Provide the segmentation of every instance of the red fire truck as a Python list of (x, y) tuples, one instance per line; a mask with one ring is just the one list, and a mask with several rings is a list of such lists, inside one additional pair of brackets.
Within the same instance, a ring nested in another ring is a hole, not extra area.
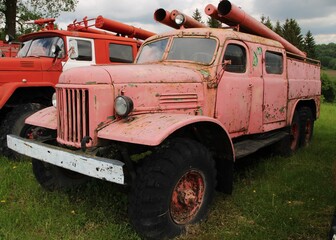
[(144, 42), (133, 65), (96, 66), (73, 69), (63, 73), (56, 87), (57, 103), (34, 114), (25, 121), (33, 139), (26, 139), (12, 135), (8, 135), (8, 145), (12, 149), (33, 158), (32, 162), (34, 175), (42, 187), (51, 190), (74, 186), (84, 182), (90, 177), (130, 186), (129, 205), (129, 218), (136, 230), (147, 238), (156, 239), (171, 238), (183, 232), (188, 224), (196, 223), (205, 217), (216, 188), (230, 194), (232, 190), (234, 161), (267, 146), (289, 153), (309, 144), (312, 138), (314, 123), (319, 116), (321, 87), (319, 62), (308, 58), (304, 53), (235, 6), (228, 1), (224, 0), (216, 7), (209, 4), (205, 9), (207, 14), (236, 29), (211, 29), (176, 11), (170, 12), (160, 9), (154, 14), (157, 20), (180, 29), (149, 38)]
[(12, 152), (6, 147), (6, 135), (10, 133), (25, 136), (24, 119), (30, 114), (46, 106), (51, 106), (52, 100), (52, 96), (55, 91), (55, 86), (61, 73), (68, 69), (81, 66), (87, 66), (98, 64), (132, 63), (142, 42), (137, 39), (145, 39), (155, 34), (154, 33), (118, 22), (100, 16), (95, 19), (89, 19), (85, 18), (80, 22), (75, 21), (69, 25), (67, 30), (59, 30), (55, 29), (54, 24), (55, 19), (43, 19), (35, 20), (30, 23), (39, 24), (42, 28), (40, 31), (21, 36), (20, 40), (22, 47), (15, 58), (0, 58), (0, 151), (3, 155), (10, 156)]

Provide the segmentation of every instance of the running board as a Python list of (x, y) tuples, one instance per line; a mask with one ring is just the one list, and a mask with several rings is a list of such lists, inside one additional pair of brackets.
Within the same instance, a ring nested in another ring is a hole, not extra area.
[(270, 145), (279, 141), (285, 137), (289, 135), (288, 134), (287, 132), (281, 131), (283, 132), (278, 132), (270, 134), (267, 136), (263, 136), (263, 138), (261, 138), (249, 139), (238, 142), (234, 144), (235, 154), (236, 159), (238, 159), (246, 156), (253, 153), (262, 148)]

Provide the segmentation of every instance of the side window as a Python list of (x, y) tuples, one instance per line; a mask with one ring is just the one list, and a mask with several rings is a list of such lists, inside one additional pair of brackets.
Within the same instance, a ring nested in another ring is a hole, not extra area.
[(133, 61), (133, 50), (132, 46), (128, 45), (116, 44), (111, 43), (110, 45), (109, 43), (109, 51), (110, 61), (113, 62), (128, 63), (132, 63)]
[(87, 61), (92, 61), (92, 45), (90, 41), (81, 40), (77, 40), (78, 48), (78, 58), (77, 56), (76, 60)]
[(280, 53), (266, 51), (265, 56), (265, 62), (266, 72), (269, 74), (282, 74), (283, 72), (283, 55)]
[(245, 48), (239, 45), (235, 44), (228, 44), (224, 55), (224, 59), (227, 63), (225, 67), (225, 71), (236, 73), (242, 73), (246, 72), (246, 52)]

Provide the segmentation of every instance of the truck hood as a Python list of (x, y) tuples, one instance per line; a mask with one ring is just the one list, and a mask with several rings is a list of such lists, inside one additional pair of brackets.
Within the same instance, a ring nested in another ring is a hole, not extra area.
[(132, 64), (110, 65), (104, 65), (87, 67), (83, 67), (71, 69), (64, 72), (61, 77), (59, 83), (64, 84), (117, 84), (160, 83), (174, 83), (181, 82), (185, 83), (192, 82), (202, 82), (201, 72), (193, 68), (192, 70), (188, 64), (188, 68), (180, 66), (168, 65), (159, 63), (157, 64)]
[(0, 58), (0, 71), (37, 71), (48, 70), (52, 68), (53, 67), (52, 58), (40, 58), (36, 57), (24, 58), (6, 57), (4, 58)]

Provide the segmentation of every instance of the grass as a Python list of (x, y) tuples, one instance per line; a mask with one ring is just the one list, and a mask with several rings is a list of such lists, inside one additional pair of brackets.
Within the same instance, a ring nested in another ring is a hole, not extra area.
[[(328, 104), (322, 104), (321, 117), (315, 124), (314, 137), (310, 147), (300, 150), (292, 157), (286, 158), (262, 154), (262, 157), (253, 156), (239, 163), (235, 176), (235, 187), (233, 195), (229, 196), (217, 193), (207, 219), (201, 223), (188, 228), (187, 234), (177, 238), (181, 240), (192, 239), (228, 239), (233, 240), (296, 239), (313, 240), (326, 239), (332, 214), (335, 206), (335, 191), (332, 170), (332, 166), (336, 161), (336, 105)], [(36, 183), (29, 162), (13, 162), (0, 157), (0, 239), (104, 239), (140, 239), (129, 224), (127, 217), (127, 195), (115, 185), (99, 181), (93, 181), (80, 189), (67, 192), (46, 192)]]

